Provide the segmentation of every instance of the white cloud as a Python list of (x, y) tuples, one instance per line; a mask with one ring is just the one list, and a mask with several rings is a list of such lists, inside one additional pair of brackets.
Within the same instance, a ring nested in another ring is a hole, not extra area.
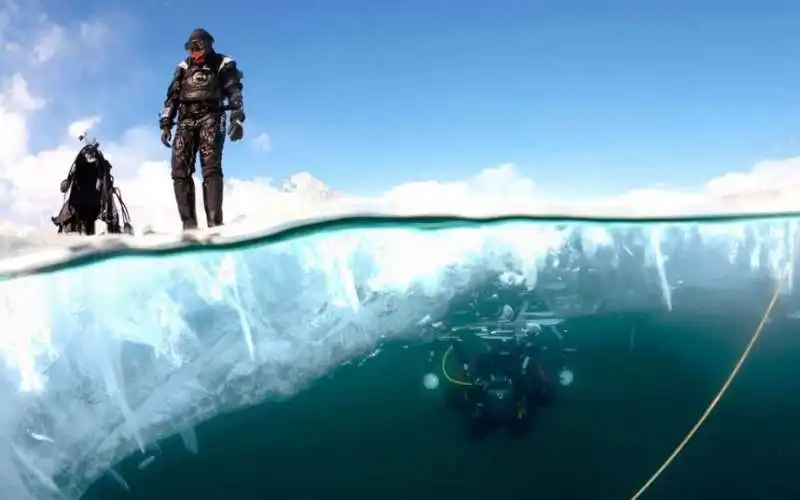
[(68, 126), (68, 135), (73, 138), (78, 138), (88, 133), (97, 127), (102, 121), (101, 117), (97, 116), (91, 116), (89, 117), (75, 121)]
[(3, 82), (3, 92), (0, 96), (0, 102), (9, 109), (23, 111), (23, 112), (39, 110), (45, 106), (45, 100), (35, 97), (29, 92), (28, 84), (24, 77), (19, 73), (15, 73)]
[(79, 33), (82, 41), (91, 46), (97, 46), (106, 42), (111, 34), (109, 27), (104, 23), (94, 19), (93, 21), (80, 23), (79, 28)]
[(731, 172), (712, 180), (708, 185), (711, 192), (720, 196), (728, 196), (743, 192), (762, 192), (780, 188), (784, 190), (795, 190), (800, 188), (800, 157), (785, 159), (759, 161), (750, 172)]
[(270, 136), (266, 133), (261, 132), (253, 141), (253, 144), (256, 149), (263, 151), (270, 151), (272, 148), (272, 141)]
[(35, 62), (40, 64), (48, 61), (53, 58), (60, 49), (67, 43), (66, 34), (66, 30), (61, 26), (49, 22), (47, 26), (41, 33), (33, 48), (33, 57)]

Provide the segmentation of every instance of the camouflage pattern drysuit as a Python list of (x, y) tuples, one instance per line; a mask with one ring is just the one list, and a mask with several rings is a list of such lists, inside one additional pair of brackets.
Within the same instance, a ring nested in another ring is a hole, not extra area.
[[(223, 175), (221, 162), (226, 132), (225, 110), (230, 110), (230, 137), (232, 141), (242, 140), (245, 117), (242, 94), (242, 75), (233, 59), (213, 50), (214, 39), (205, 29), (194, 30), (184, 46), (190, 56), (179, 63), (167, 91), (167, 96), (159, 123), (162, 133), (161, 138), (164, 145), (172, 148), (171, 173), (179, 215), (185, 229), (195, 229), (198, 225), (195, 200), (195, 189), (192, 176), (195, 171), (195, 159), (199, 151), (203, 183), (204, 204), (208, 227), (223, 225)], [(178, 118), (174, 141), (172, 137), (172, 128)]]

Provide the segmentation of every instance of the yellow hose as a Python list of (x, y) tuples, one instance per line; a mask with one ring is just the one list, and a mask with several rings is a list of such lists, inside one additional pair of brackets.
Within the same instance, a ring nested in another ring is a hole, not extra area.
[(448, 358), (453, 348), (452, 344), (445, 352), (442, 358), (441, 365), (441, 370), (443, 375), (447, 381), (456, 385), (463, 386), (472, 386), (472, 383), (456, 379), (449, 374), (446, 367), (446, 363)]

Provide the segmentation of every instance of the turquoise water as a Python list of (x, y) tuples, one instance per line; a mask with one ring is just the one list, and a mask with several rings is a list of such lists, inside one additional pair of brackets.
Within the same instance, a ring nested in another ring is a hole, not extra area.
[[(525, 440), (513, 441), (500, 434), (478, 444), (465, 438), (459, 419), (445, 410), (440, 397), (422, 390), (419, 376), (431, 368), (426, 362), (427, 350), (397, 350), (362, 366), (323, 380), (288, 403), (263, 405), (210, 421), (198, 429), (199, 455), (188, 453), (177, 437), (164, 441), (159, 459), (143, 471), (136, 468), (143, 457), (139, 454), (118, 469), (127, 476), (132, 492), (126, 495), (111, 478), (104, 478), (86, 495), (86, 499), (217, 498), (253, 499), (334, 498), (543, 498), (547, 499), (630, 498), (686, 433), (719, 388), (747, 339), (746, 327), (757, 321), (754, 315), (734, 317), (687, 315), (672, 319), (658, 316), (631, 318), (607, 317), (582, 320), (579, 329), (587, 335), (578, 342), (586, 354), (575, 359), (575, 370), (582, 378), (537, 425)], [(796, 397), (798, 343), (795, 329), (774, 324), (732, 389), (703, 429), (644, 498), (659, 499), (690, 498), (797, 498), (796, 465), (799, 458), (796, 447), (788, 446), (796, 437), (800, 406)], [(638, 344), (632, 353), (624, 331), (638, 324)], [(602, 341), (590, 338), (598, 333), (608, 336)], [(676, 342), (692, 344), (682, 349)]]
[[(395, 221), (380, 228), (366, 220), (330, 223), (228, 248), (196, 246), (142, 251), (138, 242), (135, 257), (84, 250), (81, 261), (51, 261), (39, 268), (53, 271), (4, 282), (9, 319), (15, 321), (14, 300), (50, 310), (46, 317), (12, 324), (26, 332), (40, 323), (49, 329), (50, 357), (39, 340), (31, 377), (41, 375), (41, 388), (21, 393), (22, 362), (2, 379), (4, 393), (18, 411), (0, 413), (16, 452), (7, 461), (35, 498), (57, 498), (46, 478), (66, 497), (87, 499), (434, 498), (630, 498), (667, 458), (717, 394), (758, 327), (779, 284), (782, 289), (757, 343), (726, 395), (686, 448), (641, 498), (797, 498), (795, 431), (800, 411), (794, 392), (799, 373), (794, 265), (795, 218), (717, 222), (603, 223), (527, 220), (486, 223)], [(500, 431), (481, 442), (469, 439), (460, 417), (445, 405), (445, 380), (440, 367), (451, 326), (471, 344), (486, 342), (460, 326), (477, 322), (500, 326), (505, 305), (516, 311), (533, 302), (558, 320), (574, 382), (558, 388), (553, 406), (544, 410), (527, 436), (517, 440)], [(441, 386), (428, 391), (421, 382), (427, 373), (438, 374)]]

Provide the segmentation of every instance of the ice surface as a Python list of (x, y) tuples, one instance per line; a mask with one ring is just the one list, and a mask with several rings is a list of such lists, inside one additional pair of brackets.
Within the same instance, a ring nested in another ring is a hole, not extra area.
[[(148, 452), (143, 468), (153, 460), (149, 450), (158, 439), (178, 433), (190, 451), (203, 453), (192, 428), (215, 415), (269, 399), (290, 395), (332, 367), (371, 352), (386, 338), (413, 339), (431, 335), (430, 326), (443, 317), (450, 302), (487, 283), (524, 290), (536, 287), (555, 313), (530, 320), (548, 326), (567, 316), (590, 314), (597, 310), (672, 309), (675, 290), (681, 287), (735, 290), (776, 279), (793, 260), (797, 220), (777, 219), (731, 223), (675, 223), (623, 224), (509, 222), (458, 226), (440, 221), (426, 227), (398, 222), (362, 221), (362, 228), (346, 227), (310, 234), (270, 230), (260, 236), (276, 240), (247, 248), (239, 246), (253, 230), (228, 226), (219, 233), (183, 237), (156, 235), (135, 238), (55, 239), (9, 238), (0, 243), (0, 325), (0, 499), (77, 499), (93, 480), (107, 471), (126, 489), (126, 480), (109, 467), (136, 449)], [(67, 267), (99, 257), (111, 257), (82, 267)], [(188, 252), (206, 244), (216, 251)], [(162, 252), (161, 258), (143, 256), (141, 252)]]

